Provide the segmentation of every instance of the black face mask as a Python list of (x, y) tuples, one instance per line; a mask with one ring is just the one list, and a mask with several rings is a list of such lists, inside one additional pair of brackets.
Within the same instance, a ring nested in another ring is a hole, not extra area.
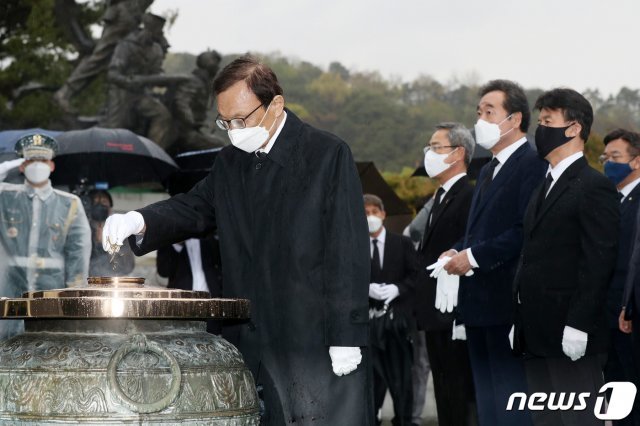
[(99, 204), (91, 206), (91, 210), (90, 215), (91, 215), (91, 219), (100, 222), (105, 222), (109, 215), (109, 207), (105, 206), (101, 204)]
[(542, 125), (538, 125), (535, 134), (535, 142), (539, 157), (543, 159), (551, 152), (558, 147), (563, 145), (574, 138), (565, 136), (565, 131), (575, 123), (570, 125), (565, 127), (556, 128)]

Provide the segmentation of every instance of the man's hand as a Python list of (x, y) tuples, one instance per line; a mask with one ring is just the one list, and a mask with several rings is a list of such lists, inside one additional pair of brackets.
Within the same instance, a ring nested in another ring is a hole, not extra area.
[(445, 257), (447, 257), (451, 258), (458, 253), (457, 250), (453, 249), (449, 249), (441, 254), (439, 257), (439, 259), (441, 259)]
[(569, 326), (565, 326), (563, 333), (562, 345), (563, 351), (573, 362), (585, 355), (588, 339), (588, 334)]
[(145, 229), (144, 217), (138, 211), (131, 211), (125, 214), (115, 214), (107, 218), (103, 229), (102, 240), (103, 249), (111, 254), (115, 251), (119, 251), (119, 246), (123, 245), (125, 239), (131, 235), (143, 233)]
[(450, 261), (445, 264), (444, 268), (448, 274), (455, 275), (464, 275), (471, 271), (472, 267), (467, 254), (467, 250), (465, 250), (452, 256)]
[(355, 370), (362, 360), (362, 355), (359, 347), (341, 347), (333, 346), (329, 348), (329, 354), (331, 359), (333, 371), (337, 376), (345, 375)]
[(632, 331), (632, 321), (628, 320), (625, 320), (625, 308), (623, 308), (619, 316), (618, 320), (619, 330), (624, 333), (629, 335)]

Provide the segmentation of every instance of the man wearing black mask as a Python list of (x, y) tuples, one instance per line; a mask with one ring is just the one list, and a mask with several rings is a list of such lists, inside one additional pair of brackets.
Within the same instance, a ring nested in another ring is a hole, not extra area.
[[(612, 182), (589, 166), (583, 153), (593, 119), (593, 108), (582, 95), (570, 89), (555, 89), (540, 95), (534, 107), (540, 111), (535, 137), (538, 154), (550, 163), (545, 180), (533, 193), (524, 218), (524, 243), (514, 283), (513, 299), (516, 312), (515, 325), (510, 334), (513, 351), (523, 355), (529, 394), (536, 392), (588, 392), (595, 397), (603, 384), (602, 367), (607, 348), (608, 329), (605, 319), (605, 304), (607, 288), (615, 263), (618, 238), (619, 214), (619, 198)], [(585, 410), (555, 410), (530, 411), (535, 425), (580, 425), (603, 424), (593, 415), (595, 398), (591, 397)]]
[(88, 193), (90, 204), (88, 211), (89, 221), (92, 233), (92, 248), (89, 269), (89, 276), (125, 276), (131, 273), (135, 266), (135, 259), (128, 243), (125, 243), (115, 259), (114, 264), (110, 263), (110, 256), (102, 248), (102, 232), (106, 219), (110, 216), (113, 205), (113, 200), (108, 191), (95, 189)]

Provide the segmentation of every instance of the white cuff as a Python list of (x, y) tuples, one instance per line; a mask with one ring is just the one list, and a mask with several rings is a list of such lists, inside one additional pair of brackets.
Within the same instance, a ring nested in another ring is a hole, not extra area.
[(469, 248), (464, 251), (466, 251), (469, 262), (473, 268), (478, 268), (479, 266), (477, 262), (472, 253), (471, 248)]

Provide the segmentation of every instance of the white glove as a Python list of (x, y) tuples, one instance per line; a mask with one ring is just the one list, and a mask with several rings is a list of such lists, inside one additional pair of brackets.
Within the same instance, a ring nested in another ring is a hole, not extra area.
[(508, 337), (511, 349), (513, 350), (514, 344), (514, 327), (513, 324), (509, 332)]
[[(118, 251), (120, 246), (122, 246), (125, 239), (131, 235), (138, 234), (142, 232), (145, 226), (143, 215), (136, 211), (131, 211), (125, 214), (115, 214), (107, 218), (107, 219), (103, 228), (102, 241), (103, 249), (111, 254)], [(115, 244), (118, 248), (114, 247)]]
[(383, 285), (384, 287), (384, 284), (375, 283), (371, 283), (369, 287), (369, 297), (376, 300), (384, 300), (381, 294), (380, 290)]
[[(428, 270), (432, 270), (429, 277), (436, 278), (440, 275), (443, 270), (444, 272), (444, 267), (451, 259), (451, 257), (445, 256), (426, 268)], [(464, 275), (468, 277), (473, 275), (474, 273), (472, 269), (471, 269)]]
[(454, 319), (452, 330), (452, 340), (466, 340), (466, 329), (464, 325), (465, 324), (457, 325)]
[(329, 348), (329, 354), (331, 359), (333, 371), (337, 376), (345, 375), (355, 370), (362, 360), (362, 355), (359, 347), (343, 347), (333, 346)]
[(452, 258), (448, 256), (444, 256), (431, 265), (430, 265), (425, 269), (430, 270), (431, 270), (430, 277), (435, 278), (437, 278), (444, 267), (449, 260)]
[(379, 292), (382, 299), (379, 300), (384, 300), (384, 303), (388, 305), (392, 301), (399, 296), (399, 289), (397, 285), (393, 284), (383, 284), (380, 288)]
[(25, 161), (23, 158), (18, 158), (20, 159), (16, 159), (7, 161), (0, 163), (0, 182), (5, 180), (4, 179), (6, 178), (10, 171), (18, 167)]
[(585, 355), (588, 339), (588, 334), (569, 326), (565, 326), (563, 333), (562, 345), (563, 351), (573, 362)]
[(435, 307), (437, 309), (442, 313), (449, 312), (453, 312), (453, 309), (457, 306), (459, 285), (459, 276), (449, 274), (445, 271), (444, 271), (438, 275), (437, 280)]

